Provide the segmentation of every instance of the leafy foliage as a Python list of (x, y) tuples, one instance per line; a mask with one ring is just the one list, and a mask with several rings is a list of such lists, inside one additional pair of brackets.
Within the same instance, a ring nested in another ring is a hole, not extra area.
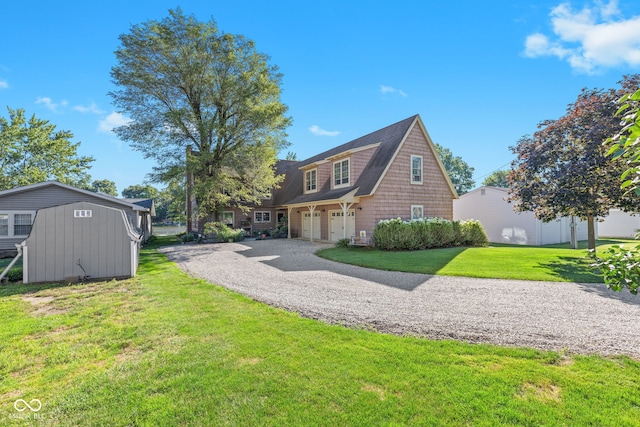
[(475, 186), (475, 182), (472, 177), (473, 177), (474, 168), (470, 166), (459, 156), (454, 156), (450, 150), (436, 143), (435, 146), (439, 156), (456, 191), (460, 195), (461, 195), (467, 192)]
[(459, 244), (465, 246), (485, 246), (489, 243), (488, 238), (483, 226), (479, 221), (471, 219), (469, 220), (460, 221), (460, 233)]
[(481, 224), (477, 221), (451, 221), (440, 218), (426, 218), (408, 221), (404, 221), (400, 218), (386, 220), (382, 220), (376, 226), (373, 233), (373, 239), (377, 248), (384, 250), (417, 250), (447, 247), (459, 245), (478, 246), (484, 246), (489, 242)]
[(109, 195), (114, 197), (118, 197), (118, 194), (115, 182), (111, 181), (107, 179), (101, 180), (94, 180), (88, 188), (91, 191), (97, 192)]
[(609, 288), (616, 291), (620, 291), (626, 287), (633, 294), (637, 294), (640, 287), (640, 245), (627, 249), (621, 245), (614, 245), (606, 250), (603, 258), (597, 258), (593, 266), (599, 268), (602, 272), (606, 283)]
[(622, 115), (622, 129), (611, 138), (605, 142), (612, 145), (607, 154), (615, 159), (624, 160), (628, 168), (625, 170), (621, 177), (624, 181), (621, 187), (629, 190), (633, 190), (640, 195), (640, 89), (635, 92), (626, 94), (618, 101), (620, 107), (616, 113), (616, 117)]
[[(169, 16), (161, 21), (149, 21), (132, 27), (129, 33), (120, 36), (121, 45), (116, 52), (117, 63), (110, 74), (119, 89), (111, 93), (115, 104), (133, 120), (115, 129), (116, 134), (145, 155), (157, 161), (153, 179), (167, 183), (185, 176), (185, 168), (194, 178), (194, 189), (201, 217), (212, 214), (222, 206), (236, 206), (243, 208), (250, 203), (259, 204), (269, 190), (277, 185), (281, 178), (274, 175), (276, 152), (287, 145), (285, 130), (291, 120), (285, 116), (287, 108), (280, 100), (281, 75), (275, 66), (268, 65), (268, 56), (257, 51), (253, 42), (242, 36), (222, 33), (213, 20), (202, 24), (193, 17), (185, 17), (179, 9), (169, 11)], [(187, 146), (193, 147), (193, 155), (186, 157)]]
[(244, 239), (244, 233), (242, 229), (233, 229), (229, 227), (224, 223), (220, 222), (209, 222), (204, 225), (204, 230), (205, 234), (211, 236), (212, 239), (221, 242), (226, 242), (230, 240), (236, 242), (240, 241)]
[(39, 119), (34, 115), (27, 121), (24, 109), (14, 110), (8, 107), (9, 119), (0, 116), (0, 190), (28, 185), (49, 180), (56, 180), (63, 183), (83, 188), (87, 186), (90, 176), (86, 173), (94, 159), (89, 156), (80, 156), (76, 153), (80, 143), (72, 143), (73, 134), (68, 131), (57, 131), (54, 125), (45, 120)]
[(122, 197), (126, 198), (139, 199), (155, 199), (159, 193), (157, 189), (150, 185), (143, 185), (137, 184), (125, 188), (122, 192)]
[[(633, 192), (640, 195), (640, 89), (632, 93), (628, 93), (618, 100), (619, 108), (615, 116), (622, 116), (622, 129), (612, 137), (606, 140), (606, 144), (611, 145), (607, 155), (625, 163), (626, 169), (620, 177), (623, 181), (621, 188), (628, 192)], [(595, 257), (596, 261), (593, 265), (601, 269), (608, 287), (619, 292), (626, 287), (632, 294), (637, 294), (640, 283), (640, 244), (628, 250), (619, 244), (606, 250), (604, 258)]]
[[(619, 162), (612, 162), (607, 159), (603, 141), (620, 127), (614, 115), (616, 107), (615, 102), (621, 91), (612, 90), (593, 90), (583, 89), (575, 102), (568, 106), (566, 114), (558, 120), (546, 120), (539, 124), (540, 129), (532, 136), (524, 136), (512, 150), (517, 157), (512, 164), (510, 201), (515, 202), (515, 209), (522, 211), (533, 211), (537, 218), (547, 222), (569, 214), (589, 221), (589, 248), (595, 249), (594, 219), (606, 215), (610, 208), (617, 207), (627, 211), (637, 208), (638, 199), (625, 194), (620, 188), (620, 176), (624, 166)], [(626, 76), (621, 83), (622, 89), (638, 86), (639, 76)]]
[(509, 181), (508, 179), (510, 171), (506, 170), (498, 170), (486, 177), (482, 183), (483, 186), (490, 186), (504, 188), (509, 188)]

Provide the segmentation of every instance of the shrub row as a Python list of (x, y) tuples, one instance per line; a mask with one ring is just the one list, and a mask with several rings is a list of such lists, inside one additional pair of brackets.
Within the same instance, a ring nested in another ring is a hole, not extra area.
[(376, 226), (373, 233), (373, 240), (376, 247), (385, 250), (417, 250), (455, 246), (485, 246), (489, 241), (481, 223), (475, 220), (457, 221), (451, 221), (440, 218), (429, 218), (407, 221), (397, 218), (388, 220), (382, 220)]

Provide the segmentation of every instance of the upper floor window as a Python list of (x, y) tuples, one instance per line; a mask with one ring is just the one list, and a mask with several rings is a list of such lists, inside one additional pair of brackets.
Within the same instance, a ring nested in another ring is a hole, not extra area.
[(313, 169), (305, 172), (305, 192), (313, 192), (317, 191), (317, 169)]
[(423, 160), (422, 156), (412, 155), (411, 158), (411, 184), (423, 184)]
[(350, 179), (350, 163), (349, 158), (341, 161), (334, 163), (334, 187), (345, 186), (349, 185)]

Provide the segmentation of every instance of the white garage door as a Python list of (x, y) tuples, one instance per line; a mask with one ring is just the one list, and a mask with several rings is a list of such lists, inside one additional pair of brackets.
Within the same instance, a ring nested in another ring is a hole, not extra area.
[[(311, 213), (306, 211), (303, 215), (303, 232), (302, 234), (303, 238), (311, 238)], [(320, 240), (321, 231), (320, 229), (321, 225), (320, 216), (320, 212), (314, 212), (313, 217), (313, 239)]]
[[(329, 211), (330, 219), (330, 241), (337, 241), (345, 237), (344, 228), (344, 215), (343, 211)], [(346, 238), (350, 238), (351, 236), (355, 235), (355, 210), (350, 210), (347, 212), (346, 225)]]

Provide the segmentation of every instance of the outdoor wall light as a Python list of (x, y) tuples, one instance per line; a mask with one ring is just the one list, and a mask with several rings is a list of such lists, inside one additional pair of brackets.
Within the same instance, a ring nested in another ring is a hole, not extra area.
[(362, 209), (362, 207), (358, 207), (357, 209), (361, 211)]

